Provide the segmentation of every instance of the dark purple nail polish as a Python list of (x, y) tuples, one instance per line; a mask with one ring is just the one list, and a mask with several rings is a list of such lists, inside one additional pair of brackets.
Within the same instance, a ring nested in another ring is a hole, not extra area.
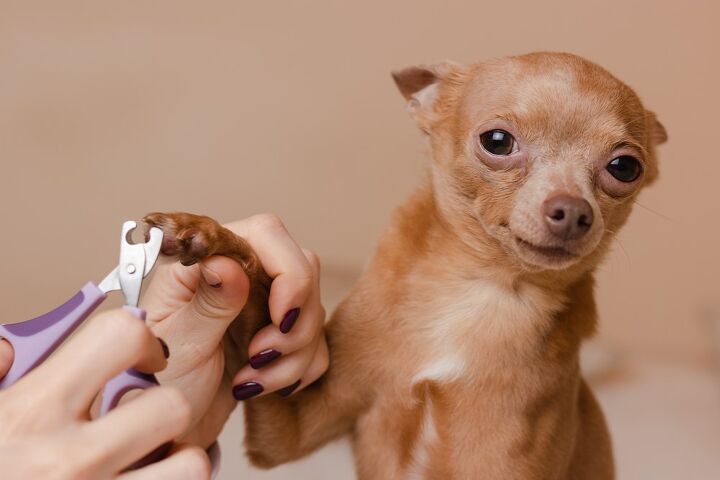
[(290, 385), (285, 387), (278, 390), (277, 391), (278, 394), (283, 397), (287, 397), (293, 393), (300, 385), (301, 384), (301, 380), (297, 380), (296, 382)]
[(215, 284), (211, 284), (210, 287), (217, 289), (219, 289), (222, 285), (222, 283), (217, 283)]
[(275, 349), (268, 349), (250, 357), (249, 362), (253, 369), (259, 369), (265, 366), (283, 354)]
[(300, 308), (294, 308), (288, 311), (281, 322), (279, 327), (280, 331), (284, 334), (288, 333), (293, 327), (298, 317), (300, 312)]
[(253, 397), (258, 395), (264, 391), (264, 389), (262, 385), (256, 382), (250, 381), (252, 382), (248, 382), (234, 386), (232, 390), (233, 395), (236, 400), (241, 401), (246, 400)]
[(199, 259), (195, 258), (191, 258), (180, 262), (182, 265), (188, 267), (193, 265), (197, 263)]
[(158, 337), (159, 338), (157, 338), (162, 348), (165, 359), (168, 359), (170, 355), (169, 347), (168, 346), (164, 340)]

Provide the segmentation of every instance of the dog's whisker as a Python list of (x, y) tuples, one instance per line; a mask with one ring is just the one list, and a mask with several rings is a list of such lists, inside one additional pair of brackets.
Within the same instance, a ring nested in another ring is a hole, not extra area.
[(676, 224), (678, 223), (676, 220), (661, 213), (657, 211), (638, 202), (637, 200), (633, 200), (633, 204), (637, 205), (645, 210), (658, 216), (666, 220)]
[(629, 254), (627, 250), (622, 243), (619, 238), (615, 233), (616, 232), (611, 232), (610, 230), (606, 229), (606, 231), (612, 235), (613, 235), (612, 240), (612, 241), (616, 242), (620, 249), (622, 251), (626, 261), (629, 266), (632, 266), (632, 262)]

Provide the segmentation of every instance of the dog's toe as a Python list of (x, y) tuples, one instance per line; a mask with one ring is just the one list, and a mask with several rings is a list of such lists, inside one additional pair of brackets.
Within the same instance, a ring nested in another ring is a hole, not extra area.
[(164, 235), (161, 250), (163, 254), (179, 257), (180, 262), (184, 265), (189, 266), (215, 253), (222, 245), (222, 238), (218, 233), (222, 228), (218, 223), (208, 217), (186, 213), (163, 213), (155, 212), (145, 216), (143, 220), (148, 226), (162, 228)]
[(188, 266), (193, 264), (209, 255), (208, 243), (203, 232), (195, 228), (188, 228), (181, 231), (176, 235), (178, 250), (177, 254), (180, 256), (180, 260), (182, 264)]

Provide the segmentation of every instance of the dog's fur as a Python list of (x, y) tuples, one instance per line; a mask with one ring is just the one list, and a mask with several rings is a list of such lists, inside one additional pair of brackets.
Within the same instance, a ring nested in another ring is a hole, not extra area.
[[(632, 90), (597, 65), (570, 54), (538, 53), (464, 66), (448, 63), (427, 67), (414, 67), (393, 74), (413, 118), (427, 137), (433, 160), (430, 179), (397, 211), (368, 269), (326, 326), (332, 361), (323, 379), (288, 399), (273, 395), (246, 401), (247, 449), (253, 464), (267, 468), (302, 457), (346, 433), (352, 437), (358, 475), (361, 480), (400, 479), (612, 479), (614, 472), (610, 441), (602, 412), (579, 371), (578, 354), (581, 341), (594, 333), (596, 322), (593, 273), (619, 228), (625, 223), (639, 190), (657, 177), (655, 146), (666, 139), (665, 131)], [(185, 256), (194, 260), (210, 254), (229, 254), (258, 271), (250, 249), (206, 217), (154, 214), (148, 222), (182, 234)], [(580, 238), (560, 240), (548, 230), (542, 205), (557, 194), (583, 199), (591, 206), (594, 222)], [(477, 141), (479, 133), (498, 128), (511, 132), (521, 149), (504, 159), (488, 155)], [(631, 155), (642, 161), (643, 173), (635, 182), (620, 183), (607, 172), (606, 165), (618, 155)], [(267, 320), (266, 311), (251, 323), (234, 322), (232, 349), (243, 351), (251, 332)], [(261, 304), (269, 282), (260, 274), (257, 301)]]

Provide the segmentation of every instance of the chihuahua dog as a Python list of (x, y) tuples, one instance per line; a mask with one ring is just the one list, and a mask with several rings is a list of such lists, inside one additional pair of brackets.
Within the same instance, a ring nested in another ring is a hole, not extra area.
[[(429, 180), (400, 208), (379, 243), (374, 259), (326, 327), (331, 367), (321, 380), (288, 398), (270, 395), (246, 401), (247, 450), (252, 463), (263, 468), (298, 459), (344, 434), (351, 437), (359, 480), (403, 479), (464, 480), (487, 479), (613, 479), (614, 471), (611, 443), (602, 412), (579, 370), (579, 344), (594, 333), (597, 319), (593, 274), (620, 228), (626, 221), (639, 191), (657, 178), (656, 146), (666, 140), (666, 131), (631, 89), (598, 65), (568, 53), (536, 53), (464, 66), (452, 63), (408, 68), (392, 74), (411, 115), (427, 139), (433, 160)], [(246, 243), (210, 219), (186, 214), (152, 214), (146, 221), (163, 228), (170, 239), (169, 252), (177, 251), (188, 264), (211, 254), (230, 255), (244, 264), (257, 284), (250, 310), (231, 326), (228, 355), (246, 348), (250, 333), (269, 321), (263, 306), (270, 281)], [(248, 359), (235, 358), (233, 369)]]

